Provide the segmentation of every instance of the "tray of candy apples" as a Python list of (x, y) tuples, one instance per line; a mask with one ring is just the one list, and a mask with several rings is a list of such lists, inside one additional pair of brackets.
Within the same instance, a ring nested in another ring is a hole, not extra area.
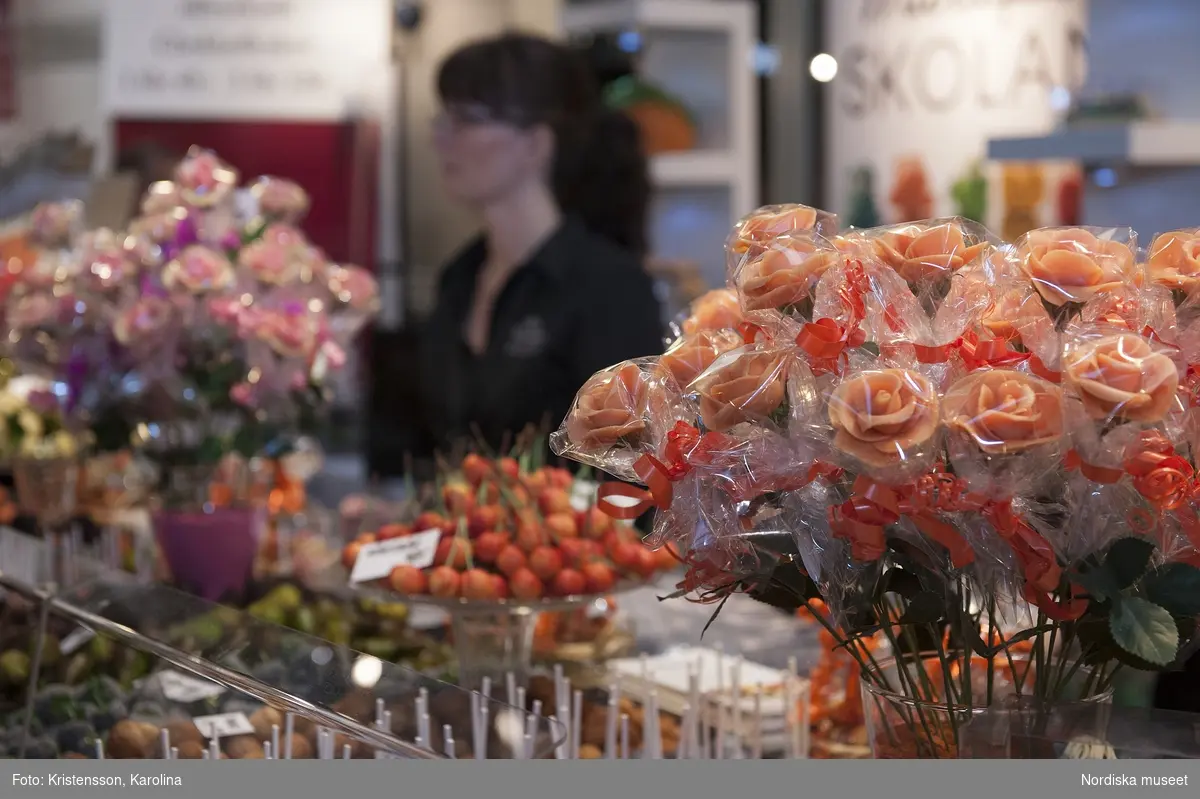
[(593, 599), (643, 584), (680, 563), (669, 550), (654, 551), (643, 545), (635, 527), (606, 515), (596, 504), (596, 484), (549, 465), (532, 469), (511, 457), (492, 459), (469, 453), (456, 468), (441, 479), (423, 509), (404, 514), (412, 518), (370, 522), (343, 547), (342, 560), (350, 585), (371, 590), (384, 589), (405, 597), (451, 608), (487, 603), (550, 610), (584, 606)]

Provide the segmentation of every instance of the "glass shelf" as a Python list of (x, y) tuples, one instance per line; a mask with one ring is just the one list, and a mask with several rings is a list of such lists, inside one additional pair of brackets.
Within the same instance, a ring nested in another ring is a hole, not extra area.
[[(255, 618), (165, 586), (148, 584), (90, 561), (75, 564), (70, 571), (76, 579), (66, 588), (35, 584), (46, 575), (34, 569), (18, 573), (12, 559), (0, 562), (0, 586), (40, 604), (44, 630), (47, 616), (71, 621), (119, 644), (155, 657), (169, 670), (257, 700), (281, 714), (290, 713), (309, 726), (323, 727), (351, 742), (354, 757), (374, 757), (376, 751), (402, 758), (438, 759), (446, 756), (445, 736), (450, 735), (456, 757), (520, 758), (549, 756), (566, 736), (562, 725), (349, 648)], [(193, 715), (213, 709), (211, 702), (201, 700), (187, 711)], [(22, 542), (23, 553), (46, 547), (42, 541)], [(0, 542), (18, 533), (0, 530)], [(31, 642), (31, 651), (41, 650), (42, 642)], [(147, 690), (154, 691), (155, 678), (151, 676)], [(20, 564), (36, 556), (22, 554)]]

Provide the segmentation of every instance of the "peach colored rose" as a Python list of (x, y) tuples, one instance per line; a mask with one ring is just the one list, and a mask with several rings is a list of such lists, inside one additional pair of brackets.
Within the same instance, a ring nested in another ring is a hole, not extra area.
[(786, 377), (784, 356), (776, 352), (750, 352), (734, 359), (707, 375), (700, 389), (700, 414), (705, 426), (712, 431), (725, 431), (740, 423), (767, 417), (778, 409), (786, 400)]
[(703, 330), (696, 333), (684, 336), (666, 353), (660, 357), (659, 364), (663, 371), (671, 376), (678, 388), (685, 388), (714, 363), (719, 356), (741, 345), (740, 338), (730, 331), (717, 331)]
[(1101, 420), (1120, 418), (1131, 421), (1154, 423), (1164, 418), (1175, 400), (1179, 382), (1178, 368), (1169, 356), (1155, 350), (1147, 340), (1138, 335), (1122, 333), (1108, 336), (1086, 345), (1064, 358), (1064, 376), (1079, 396), (1089, 417)]
[(785, 236), (774, 241), (762, 252), (745, 263), (738, 275), (737, 282), (745, 310), (782, 309), (800, 302), (809, 297), (816, 283), (828, 268), (839, 261), (840, 257), (836, 250), (821, 248), (812, 240), (802, 236)]
[(179, 255), (164, 268), (163, 281), (168, 288), (181, 287), (190, 293), (197, 294), (225, 290), (233, 285), (235, 276), (232, 265), (224, 254), (216, 250), (200, 245), (191, 245), (183, 250)]
[(1111, 291), (1125, 283), (1133, 281), (1134, 257), (1132, 250), (1122, 242), (1100, 239), (1086, 229), (1039, 229), (1028, 234), (1018, 253), (1019, 265), (1024, 274), (1045, 301), (1054, 306), (1086, 302), (1098, 294)]
[(835, 430), (834, 446), (870, 466), (883, 467), (895, 464), (912, 455), (914, 449), (923, 445), (932, 438), (938, 426), (939, 408), (937, 392), (932, 383), (919, 373), (901, 369), (891, 369), (863, 373), (838, 385), (830, 398), (829, 419)]
[(683, 322), (682, 329), (685, 334), (690, 334), (705, 330), (735, 329), (742, 323), (743, 317), (738, 298), (735, 292), (729, 289), (715, 289), (702, 295), (692, 302), (690, 316)]
[(371, 273), (361, 267), (349, 265), (331, 267), (328, 274), (328, 287), (330, 292), (339, 303), (354, 310), (372, 312), (377, 308), (379, 301), (378, 284)]
[(1183, 290), (1190, 293), (1200, 285), (1200, 230), (1180, 230), (1159, 235), (1152, 243), (1147, 261), (1147, 268), (1150, 279), (1154, 282), (1174, 290)]
[(798, 204), (764, 206), (744, 218), (737, 226), (731, 248), (734, 253), (745, 253), (755, 245), (763, 245), (774, 239), (791, 232), (812, 230), (816, 224), (818, 213), (816, 209)]
[(644, 419), (647, 401), (647, 383), (637, 364), (626, 364), (613, 371), (603, 372), (592, 377), (579, 391), (574, 408), (569, 415), (566, 424), (568, 435), (574, 446), (587, 449), (608, 448), (639, 434), (646, 428)]
[(1016, 338), (1019, 334), (1018, 325), (1025, 315), (1025, 295), (1022, 291), (1015, 289), (1006, 292), (991, 302), (981, 315), (980, 322), (995, 338), (1009, 340)]
[(953, 222), (948, 222), (931, 226), (910, 225), (884, 232), (875, 242), (877, 252), (881, 260), (895, 269), (907, 282), (912, 283), (948, 275), (973, 262), (987, 247), (986, 241), (968, 246), (966, 235), (961, 226)]
[(997, 369), (968, 375), (957, 382), (948, 390), (942, 405), (947, 427), (967, 433), (984, 453), (998, 455), (1011, 454), (1058, 441), (1063, 436), (1064, 426), (1061, 390), (1056, 386), (1021, 372)]

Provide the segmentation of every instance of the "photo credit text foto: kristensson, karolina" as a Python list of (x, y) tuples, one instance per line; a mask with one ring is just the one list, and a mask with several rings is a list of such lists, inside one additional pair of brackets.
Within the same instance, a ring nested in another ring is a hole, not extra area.
[(38, 775), (14, 773), (11, 782), (12, 786), (32, 787), (182, 787), (182, 779), (178, 776), (162, 774), (131, 774), (127, 777), (111, 776), (78, 775), (58, 773), (51, 773), (44, 775)]
[(1188, 786), (1188, 775), (1174, 776), (1138, 776), (1113, 773), (1102, 775), (1084, 773), (1082, 777), (1082, 785), (1088, 787), (1138, 786), (1157, 787), (1177, 786), (1182, 787)]

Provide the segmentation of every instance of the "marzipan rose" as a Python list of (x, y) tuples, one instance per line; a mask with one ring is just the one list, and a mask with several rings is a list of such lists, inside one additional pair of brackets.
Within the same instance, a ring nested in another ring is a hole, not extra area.
[(741, 340), (733, 331), (723, 330), (704, 330), (693, 334), (684, 336), (663, 355), (659, 358), (659, 365), (674, 381), (679, 388), (684, 389), (713, 364), (720, 355), (741, 346)]
[(222, 252), (200, 245), (191, 245), (185, 249), (164, 268), (163, 279), (165, 284), (169, 289), (178, 286), (194, 294), (225, 290), (233, 285), (235, 278), (233, 267), (228, 258)]
[(743, 317), (738, 298), (731, 289), (712, 289), (692, 302), (690, 315), (682, 324), (683, 333), (689, 334), (704, 330), (735, 329), (742, 323)]
[(1152, 244), (1146, 265), (1150, 279), (1154, 282), (1174, 290), (1178, 289), (1190, 293), (1200, 285), (1200, 230), (1180, 230), (1158, 235)]
[(1083, 228), (1035, 230), (1029, 233), (1018, 252), (1018, 259), (1021, 270), (1045, 302), (1054, 306), (1086, 302), (1098, 294), (1111, 291), (1133, 280), (1134, 256), (1129, 246), (1117, 241), (1101, 239)]
[(956, 382), (947, 392), (942, 404), (947, 427), (968, 434), (983, 453), (995, 455), (1011, 454), (1058, 441), (1062, 436), (1064, 428), (1061, 390), (1050, 383), (1020, 372), (997, 369), (974, 373)]
[(1162, 420), (1170, 410), (1175, 400), (1179, 382), (1178, 370), (1172, 359), (1163, 353), (1155, 351), (1149, 341), (1135, 334), (1115, 334), (1085, 345), (1064, 358), (1064, 376), (1079, 396), (1089, 417), (1100, 420), (1115, 418), (1150, 423)]
[(834, 446), (869, 466), (886, 467), (912, 456), (914, 450), (930, 440), (938, 427), (939, 411), (937, 392), (932, 383), (921, 374), (903, 369), (889, 369), (863, 373), (838, 385), (830, 398), (829, 419), (835, 431)]
[(989, 304), (981, 315), (980, 324), (990, 332), (997, 339), (1011, 340), (1019, 336), (1019, 322), (1026, 316), (1025, 301), (1027, 295), (1022, 291), (1015, 289), (1003, 293)]
[(761, 351), (750, 351), (736, 355), (723, 364), (715, 364), (713, 369), (701, 379), (702, 385), (697, 389), (700, 396), (700, 414), (705, 426), (712, 431), (721, 432), (756, 418), (765, 419), (780, 408), (786, 399), (786, 368), (785, 355), (779, 352)]
[(749, 258), (740, 271), (737, 281), (745, 310), (784, 309), (807, 299), (816, 283), (828, 268), (841, 260), (838, 252), (831, 248), (824, 248), (806, 235), (788, 235), (775, 240), (762, 252)]
[(603, 372), (592, 377), (579, 391), (575, 405), (566, 422), (568, 435), (575, 447), (582, 449), (608, 448), (639, 434), (645, 429), (645, 415), (647, 399), (647, 382), (636, 364), (626, 364), (613, 371)]
[(755, 245), (761, 245), (788, 233), (813, 229), (817, 222), (818, 213), (816, 209), (804, 205), (795, 204), (791, 205), (766, 206), (745, 217), (737, 227), (731, 249), (736, 253), (745, 253)]
[(909, 283), (913, 283), (950, 274), (975, 260), (987, 247), (986, 241), (968, 246), (966, 234), (960, 225), (953, 221), (926, 227), (918, 225), (909, 225), (887, 231), (876, 240), (876, 249), (881, 260), (891, 266)]

